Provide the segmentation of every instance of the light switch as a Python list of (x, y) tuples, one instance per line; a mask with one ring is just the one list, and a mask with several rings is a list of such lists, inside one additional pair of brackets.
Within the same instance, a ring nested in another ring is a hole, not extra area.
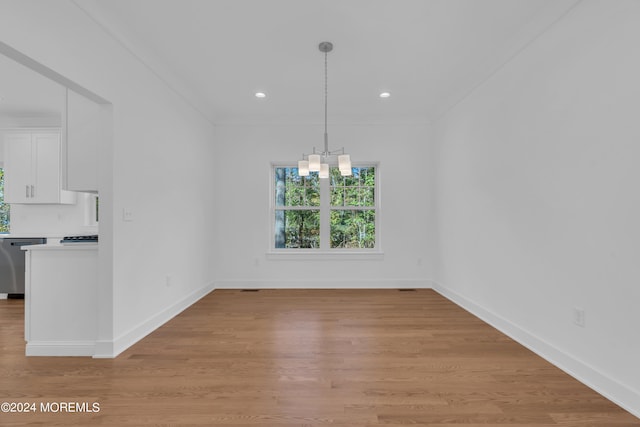
[(133, 221), (133, 213), (131, 209), (129, 208), (124, 208), (123, 211), (123, 221)]

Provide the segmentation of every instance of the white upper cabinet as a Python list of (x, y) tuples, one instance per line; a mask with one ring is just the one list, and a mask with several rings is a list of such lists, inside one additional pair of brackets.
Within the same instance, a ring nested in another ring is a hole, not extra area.
[(104, 139), (106, 135), (104, 106), (100, 105), (68, 88), (67, 91), (66, 119), (67, 181), (66, 189), (70, 190), (88, 192), (98, 192), (98, 153), (99, 145)]
[(61, 144), (59, 132), (42, 132), (38, 131), (9, 133), (5, 134), (5, 190), (4, 199), (5, 203), (24, 204), (74, 204), (76, 200), (76, 194), (69, 191), (62, 190), (61, 161)]

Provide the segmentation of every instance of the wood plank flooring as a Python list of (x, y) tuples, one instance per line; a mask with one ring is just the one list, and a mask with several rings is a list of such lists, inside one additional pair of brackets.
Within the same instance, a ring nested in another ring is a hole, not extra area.
[(275, 427), (312, 426), (366, 426), (547, 427), (623, 427), (640, 426), (639, 420), (433, 291), (400, 292), (396, 290), (263, 290), (256, 292), (218, 289), (114, 360), (24, 357), (22, 300), (0, 300), (0, 402), (99, 402), (99, 413), (0, 413), (0, 426), (40, 425), (47, 426), (271, 426)]

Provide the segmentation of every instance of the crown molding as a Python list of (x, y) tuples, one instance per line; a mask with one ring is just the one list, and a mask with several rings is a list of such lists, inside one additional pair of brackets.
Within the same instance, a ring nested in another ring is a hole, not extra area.
[(173, 92), (195, 111), (212, 124), (214, 123), (210, 114), (210, 106), (196, 93), (199, 93), (174, 72), (171, 66), (152, 50), (147, 44), (142, 37), (122, 23), (114, 13), (104, 7), (104, 3), (96, 0), (71, 0), (73, 4), (84, 13), (109, 36), (119, 44)]

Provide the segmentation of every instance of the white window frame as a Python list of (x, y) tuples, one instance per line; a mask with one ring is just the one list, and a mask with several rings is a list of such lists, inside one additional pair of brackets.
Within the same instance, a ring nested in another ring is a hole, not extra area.
[[(373, 161), (369, 162), (353, 162), (352, 167), (376, 167), (376, 179), (374, 191), (374, 206), (370, 207), (375, 211), (375, 248), (330, 248), (330, 213), (332, 209), (330, 205), (330, 179), (320, 179), (320, 204), (317, 208), (320, 212), (320, 248), (314, 249), (302, 248), (275, 248), (275, 215), (276, 211), (275, 196), (275, 169), (283, 167), (297, 168), (297, 160), (288, 162), (271, 162), (269, 174), (269, 220), (270, 224), (269, 231), (269, 247), (266, 258), (278, 259), (381, 259), (383, 255), (380, 230), (381, 218), (381, 205), (380, 201), (381, 187), (381, 171), (380, 162)], [(343, 210), (364, 210), (368, 207), (348, 207)], [(317, 207), (310, 207), (311, 211)]]

